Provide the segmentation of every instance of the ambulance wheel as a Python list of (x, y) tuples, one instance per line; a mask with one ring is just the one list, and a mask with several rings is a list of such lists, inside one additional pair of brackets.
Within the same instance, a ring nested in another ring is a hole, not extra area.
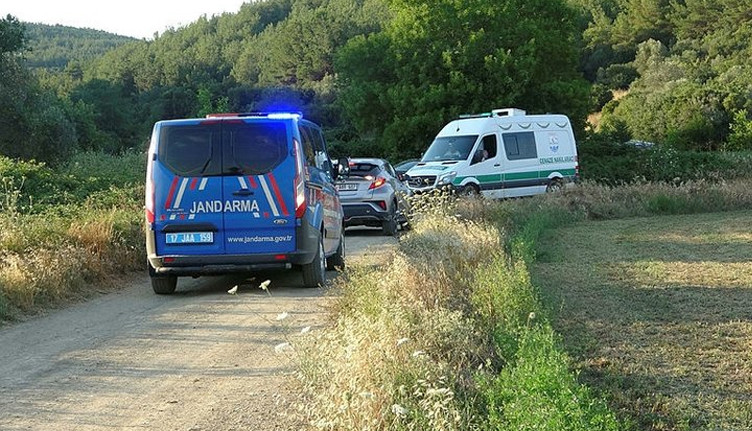
[(163, 295), (172, 294), (176, 290), (177, 280), (177, 276), (171, 275), (172, 276), (156, 275), (151, 277), (151, 283), (153, 290), (157, 294)]
[(334, 269), (344, 270), (345, 266), (345, 237), (344, 230), (343, 228), (340, 238), (340, 242), (335, 254), (326, 259), (327, 266), (327, 270), (336, 270)]
[(323, 286), (325, 282), (325, 276), (326, 260), (323, 245), (323, 233), (319, 239), (319, 245), (315, 257), (311, 263), (302, 265), (303, 279), (304, 287), (313, 288)]
[(460, 195), (465, 196), (476, 197), (480, 195), (480, 190), (478, 186), (475, 184), (471, 183), (466, 185), (460, 189)]
[(553, 178), (549, 183), (546, 188), (546, 192), (549, 193), (557, 192), (563, 189), (563, 184), (560, 178)]
[(388, 236), (392, 236), (396, 235), (398, 228), (397, 217), (395, 209), (397, 205), (393, 203), (392, 210), (386, 219), (382, 223), (382, 230), (384, 235)]

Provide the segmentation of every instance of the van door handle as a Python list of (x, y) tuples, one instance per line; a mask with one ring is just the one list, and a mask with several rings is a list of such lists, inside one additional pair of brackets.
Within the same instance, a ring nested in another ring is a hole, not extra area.
[(502, 165), (498, 163), (493, 165), (495, 166), (493, 167), (498, 167)]
[(248, 189), (241, 189), (239, 190), (232, 193), (232, 194), (236, 196), (249, 196), (254, 194), (255, 193)]

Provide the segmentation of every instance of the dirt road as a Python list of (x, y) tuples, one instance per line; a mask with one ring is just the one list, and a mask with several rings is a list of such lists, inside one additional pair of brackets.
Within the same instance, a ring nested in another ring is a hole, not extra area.
[[(221, 277), (179, 280), (177, 293), (167, 297), (154, 295), (145, 274), (126, 280), (120, 291), (35, 319), (0, 329), (0, 430), (277, 430), (300, 429), (302, 424), (291, 406), (298, 394), (291, 353), (276, 347), (299, 336), (301, 329), (310, 326), (313, 332), (324, 324), (325, 289), (308, 289), (297, 287), (300, 281), (298, 272), (258, 274), (252, 283), (241, 277)], [(375, 230), (348, 231), (347, 246), (348, 262), (356, 263), (369, 250), (382, 249), (396, 240), (382, 236)], [(267, 278), (272, 281), (268, 294), (256, 286)], [(239, 283), (238, 295), (229, 295), (226, 291)], [(281, 313), (289, 314), (282, 320), (277, 320)]]

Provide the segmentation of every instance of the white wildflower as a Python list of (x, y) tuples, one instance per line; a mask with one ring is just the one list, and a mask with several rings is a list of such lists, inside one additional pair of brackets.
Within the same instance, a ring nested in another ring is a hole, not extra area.
[(278, 314), (276, 318), (277, 321), (280, 321), (285, 319), (290, 315), (286, 312), (281, 312), (283, 313)]
[(300, 332), (301, 334), (305, 334), (311, 331), (311, 326), (307, 326), (303, 328), (302, 328)]
[(282, 353), (289, 350), (292, 350), (292, 346), (287, 342), (284, 342), (277, 345), (276, 345), (274, 349), (276, 353)]
[(409, 411), (408, 409), (397, 404), (393, 404), (391, 409), (394, 414), (398, 416), (402, 416), (406, 415)]
[(240, 285), (235, 285), (235, 286), (227, 291), (228, 294), (235, 295), (237, 293), (239, 286)]
[(401, 338), (397, 340), (396, 345), (399, 346), (405, 343), (410, 340), (407, 338)]

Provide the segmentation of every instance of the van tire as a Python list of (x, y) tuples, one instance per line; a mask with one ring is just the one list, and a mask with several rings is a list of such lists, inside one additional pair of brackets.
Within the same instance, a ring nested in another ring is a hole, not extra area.
[(561, 179), (559, 178), (553, 178), (549, 183), (546, 188), (546, 192), (548, 193), (552, 193), (557, 192), (563, 189), (563, 183)]
[(388, 236), (392, 236), (396, 235), (398, 229), (398, 225), (396, 211), (396, 204), (393, 203), (392, 210), (386, 219), (382, 223), (382, 230), (384, 235)]
[(303, 283), (304, 287), (313, 288), (323, 286), (326, 280), (325, 275), (326, 259), (324, 254), (323, 241), (323, 233), (319, 239), (316, 255), (311, 263), (302, 265), (303, 279)]
[(165, 295), (173, 294), (175, 292), (177, 284), (177, 276), (172, 275), (170, 276), (151, 276), (151, 283), (153, 290), (156, 294)]
[(473, 182), (462, 187), (459, 192), (461, 196), (478, 197), (480, 194), (480, 188), (475, 184)]
[(344, 270), (345, 266), (345, 242), (344, 227), (340, 237), (339, 245), (334, 255), (330, 256), (326, 261), (327, 265), (327, 270)]

